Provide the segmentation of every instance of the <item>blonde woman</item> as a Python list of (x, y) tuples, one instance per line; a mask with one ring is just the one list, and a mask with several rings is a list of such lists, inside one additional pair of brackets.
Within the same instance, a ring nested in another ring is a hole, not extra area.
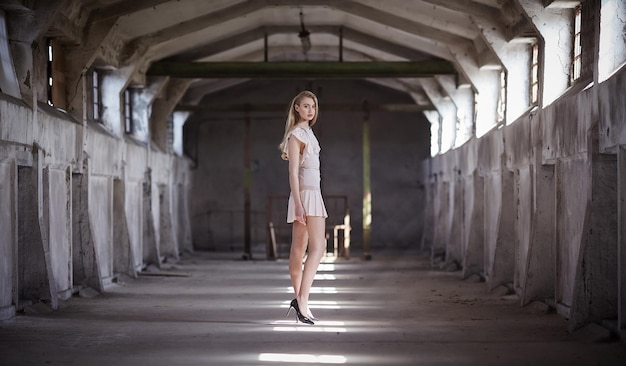
[[(328, 215), (323, 200), (320, 189), (320, 165), (319, 158), (320, 146), (311, 128), (316, 123), (318, 115), (318, 103), (317, 98), (311, 91), (303, 91), (294, 97), (290, 105), (283, 138), (279, 148), (282, 152), (282, 158), (289, 161), (289, 183), (291, 191), (288, 204), (287, 223), (293, 223), (292, 232), (292, 241), (289, 259), (289, 270), (295, 296), (290, 305), (289, 312), (293, 308), (296, 312), (297, 318), (300, 322), (313, 325), (315, 320), (309, 308), (309, 293), (320, 262), (326, 250), (325, 233), (325, 220)], [(302, 262), (308, 249), (308, 254), (303, 270)]]

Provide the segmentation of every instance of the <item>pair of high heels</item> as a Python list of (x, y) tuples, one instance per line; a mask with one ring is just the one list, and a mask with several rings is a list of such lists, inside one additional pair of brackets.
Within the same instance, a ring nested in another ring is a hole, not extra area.
[(288, 310), (287, 316), (289, 315), (292, 308), (296, 311), (297, 319), (298, 320), (303, 323), (311, 325), (314, 325), (314, 322), (308, 317), (303, 315), (300, 310), (298, 304), (297, 299), (293, 299), (290, 304), (290, 306)]

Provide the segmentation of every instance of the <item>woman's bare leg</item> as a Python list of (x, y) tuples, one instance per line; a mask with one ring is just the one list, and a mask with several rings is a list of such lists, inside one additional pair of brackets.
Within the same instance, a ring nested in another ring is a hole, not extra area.
[[(306, 314), (310, 314), (308, 306), (309, 295), (318, 267), (326, 249), (325, 232), (325, 218), (316, 216), (308, 216), (306, 228), (307, 229), (309, 242), (307, 259), (304, 265), (304, 270), (302, 274), (300, 286), (296, 296), (301, 313)], [(290, 269), (291, 267), (291, 258), (290, 260)]]
[(304, 256), (306, 253), (307, 244), (309, 236), (306, 225), (295, 221), (292, 228), (292, 241), (289, 258), (289, 268), (290, 276), (296, 299), (297, 298), (300, 290), (302, 279), (302, 263)]

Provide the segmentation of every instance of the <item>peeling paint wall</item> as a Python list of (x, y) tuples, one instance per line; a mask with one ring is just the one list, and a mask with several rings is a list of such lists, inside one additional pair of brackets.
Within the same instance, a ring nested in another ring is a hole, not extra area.
[[(146, 244), (144, 240), (144, 228), (152, 223), (157, 234), (163, 226), (170, 234), (167, 238), (165, 256), (178, 257), (178, 227), (184, 227), (189, 218), (186, 211), (178, 208), (181, 200), (186, 202), (190, 179), (187, 160), (151, 150), (146, 146), (114, 136), (97, 124), (89, 122), (85, 127), (63, 112), (42, 104), (35, 113), (23, 103), (3, 95), (0, 100), (0, 192), (0, 246), (0, 319), (13, 317), (15, 312), (36, 301), (49, 301), (53, 308), (84, 286), (90, 286), (101, 291), (119, 275), (120, 270), (132, 274), (150, 264), (159, 265), (161, 258), (148, 256), (149, 261), (143, 261)], [(147, 223), (144, 214), (144, 182), (157, 188), (149, 202), (155, 219)], [(117, 205), (124, 212), (115, 212), (113, 181), (123, 185)], [(125, 223), (114, 219), (119, 216), (125, 218), (126, 228), (113, 227)], [(114, 235), (127, 236), (120, 246)], [(87, 129), (83, 146), (83, 129)], [(160, 194), (168, 199), (159, 200)]]
[[(446, 248), (445, 261), (456, 261), (456, 251), (450, 250), (451, 239), (437, 233), (450, 231), (449, 210), (454, 211), (452, 226), (460, 225), (467, 238), (463, 244), (462, 259), (464, 276), (477, 272), (485, 278), (489, 289), (501, 284), (513, 287), (520, 296), (522, 305), (536, 299), (550, 302), (569, 322), (570, 331), (586, 323), (617, 316), (618, 279), (617, 240), (617, 170), (616, 157), (617, 147), (625, 144), (626, 101), (623, 94), (626, 69), (622, 69), (606, 82), (581, 90), (573, 90), (545, 109), (528, 112), (511, 125), (492, 131), (480, 139), (473, 139), (460, 148), (431, 159), (420, 181), (429, 186), (427, 201), (433, 202), (433, 210), (425, 213), (425, 224), (434, 223), (434, 242), (428, 247), (434, 252)], [(484, 212), (484, 228), (480, 236), (475, 233), (474, 212)], [(463, 184), (464, 201), (448, 199), (456, 184)], [(485, 256), (482, 267), (479, 259), (482, 252)], [(459, 181), (454, 178), (458, 173), (463, 178)], [(463, 156), (463, 163), (458, 163), (458, 156)], [(476, 189), (484, 183), (484, 190)]]

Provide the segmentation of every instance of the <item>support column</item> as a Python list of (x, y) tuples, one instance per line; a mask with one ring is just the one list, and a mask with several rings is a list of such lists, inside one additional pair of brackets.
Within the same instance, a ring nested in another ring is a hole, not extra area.
[(17, 229), (17, 178), (16, 165), (14, 161), (4, 162), (0, 161), (0, 202), (4, 202), (0, 208), (0, 320), (12, 318), (15, 314), (15, 305), (18, 301), (17, 295), (17, 246), (18, 242), (17, 237), (18, 232)]
[(475, 170), (473, 174), (465, 179), (464, 229), (463, 248), (462, 277), (466, 278), (473, 274), (483, 275), (484, 261), (484, 178), (479, 175)]
[(72, 179), (72, 260), (73, 282), (75, 286), (78, 285), (90, 287), (98, 291), (102, 292), (104, 288), (97, 258), (97, 252), (93, 235), (91, 218), (89, 214), (89, 204), (88, 200), (89, 192), (89, 161), (85, 159), (84, 166), (84, 174), (73, 174)]
[(422, 177), (424, 184), (425, 196), (424, 219), (424, 225), (422, 239), (420, 245), (420, 251), (430, 251), (433, 244), (434, 234), (433, 221), (434, 223), (434, 200), (436, 189), (436, 177), (432, 172), (432, 163), (433, 159), (427, 159), (422, 162)]
[(119, 179), (114, 179), (113, 184), (113, 269), (114, 275), (122, 273), (126, 274), (134, 278), (137, 276), (134, 266), (135, 262), (130, 240), (125, 205), (126, 194), (125, 193), (125, 182)]
[[(434, 197), (434, 219), (433, 223), (434, 229), (434, 237), (431, 249), (431, 264), (435, 265), (435, 261), (442, 261), (445, 259), (446, 249), (446, 243), (450, 228), (450, 194), (450, 181), (444, 181), (440, 179), (437, 185), (436, 194)], [(441, 178), (442, 174), (438, 177)]]
[(618, 302), (618, 230), (617, 220), (618, 216), (617, 191), (617, 160), (615, 155), (603, 154), (598, 153), (595, 143), (593, 151), (589, 153), (586, 164), (591, 165), (590, 196), (587, 201), (578, 260), (577, 259), (571, 310), (568, 322), (568, 328), (570, 332), (589, 323), (614, 319), (619, 315), (616, 306)]
[(455, 264), (460, 265), (462, 261), (462, 247), (464, 212), (464, 183), (460, 176), (460, 172), (456, 168), (454, 171), (456, 176), (451, 179), (453, 186), (449, 193), (451, 196), (449, 208), (450, 208), (449, 216), (451, 220), (450, 228), (445, 243), (445, 261), (446, 265)]
[(154, 265), (160, 268), (160, 258), (159, 247), (157, 241), (152, 205), (152, 186), (151, 171), (149, 168), (145, 174), (143, 186), (143, 265)]
[(623, 340), (626, 335), (626, 146), (619, 146), (617, 154), (617, 247), (617, 288), (618, 292), (617, 305), (617, 327)]
[(249, 112), (247, 112), (245, 120), (244, 137), (244, 152), (243, 156), (244, 170), (244, 182), (243, 186), (244, 190), (244, 252), (242, 258), (245, 260), (252, 259), (251, 250), (251, 206), (250, 197), (251, 175), (251, 121)]
[(169, 257), (175, 260), (179, 260), (179, 251), (177, 239), (174, 233), (171, 202), (170, 195), (171, 195), (170, 186), (162, 184), (159, 187), (159, 247), (160, 255)]
[(530, 238), (527, 262), (522, 264), (527, 266), (525, 283), (520, 297), (522, 307), (535, 300), (543, 300), (554, 297), (555, 285), (555, 273), (554, 266), (555, 260), (556, 234), (556, 192), (555, 165), (540, 165), (542, 157), (538, 156), (534, 171), (533, 197)]
[(18, 309), (23, 308), (33, 302), (48, 301), (53, 309), (58, 308), (58, 303), (56, 285), (51, 273), (48, 234), (48, 218), (46, 201), (49, 196), (46, 190), (47, 182), (47, 172), (42, 169), (41, 162), (43, 158), (43, 152), (35, 146), (33, 150), (33, 167), (19, 167), (18, 178), (18, 276), (19, 280), (18, 284), (19, 298)]
[(488, 289), (492, 290), (501, 285), (513, 282), (515, 261), (514, 260), (515, 249), (514, 236), (515, 216), (514, 211), (510, 209), (514, 203), (514, 181), (513, 174), (506, 169), (503, 155), (499, 171), (494, 173), (486, 180), (484, 196), (485, 214), (485, 273)]
[(372, 215), (371, 179), (370, 181), (371, 173), (370, 164), (371, 160), (370, 155), (370, 144), (369, 111), (367, 101), (364, 101), (363, 108), (364, 112), (363, 127), (363, 257), (367, 260), (371, 260), (370, 246)]

